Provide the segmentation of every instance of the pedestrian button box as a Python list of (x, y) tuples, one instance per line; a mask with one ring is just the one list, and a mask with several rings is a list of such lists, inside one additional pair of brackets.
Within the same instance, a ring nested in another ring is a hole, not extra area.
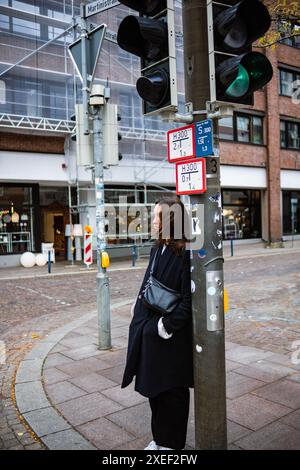
[(101, 262), (102, 268), (108, 268), (110, 264), (110, 261), (109, 256), (107, 252), (102, 252), (101, 255)]

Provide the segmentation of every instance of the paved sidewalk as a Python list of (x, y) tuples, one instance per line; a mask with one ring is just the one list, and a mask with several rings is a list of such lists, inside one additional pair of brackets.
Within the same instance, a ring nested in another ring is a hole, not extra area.
[[(21, 363), (15, 380), (15, 396), (20, 413), (43, 444), (50, 449), (143, 449), (151, 439), (150, 412), (147, 400), (134, 391), (133, 385), (123, 390), (120, 386), (126, 355), (127, 338), (131, 304), (134, 299), (127, 299), (112, 306), (112, 351), (98, 351), (97, 346), (98, 335), (96, 313), (92, 312), (49, 335), (36, 346)], [(228, 440), (230, 449), (300, 449), (300, 365), (293, 365), (290, 354), (277, 354), (271, 351), (227, 342), (227, 388)], [(192, 398), (186, 449), (194, 449), (194, 416)]]

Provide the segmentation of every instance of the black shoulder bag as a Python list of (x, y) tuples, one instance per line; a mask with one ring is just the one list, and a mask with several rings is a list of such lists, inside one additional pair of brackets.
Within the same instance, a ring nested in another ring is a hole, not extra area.
[(182, 297), (180, 293), (166, 286), (157, 280), (153, 275), (154, 266), (158, 251), (157, 249), (151, 266), (149, 279), (148, 280), (143, 291), (143, 303), (151, 309), (163, 315), (167, 314), (172, 312), (178, 304)]

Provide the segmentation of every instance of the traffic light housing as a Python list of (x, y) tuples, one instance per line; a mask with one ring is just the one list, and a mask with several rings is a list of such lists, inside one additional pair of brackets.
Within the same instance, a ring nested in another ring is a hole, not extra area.
[(124, 18), (120, 24), (118, 31), (117, 38), (118, 45), (126, 51), (139, 57), (141, 61), (141, 76), (137, 81), (136, 86), (138, 93), (143, 100), (143, 111), (144, 115), (148, 115), (159, 114), (166, 111), (172, 111), (176, 112), (178, 108), (177, 93), (176, 60), (175, 30), (174, 9), (174, 0), (122, 0), (119, 2), (138, 12), (139, 16), (130, 15)]
[(259, 0), (223, 0), (219, 2), (211, 1), (208, 5), (208, 43), (210, 78), (210, 102), (222, 102), (245, 105), (253, 105), (253, 93), (269, 82), (273, 75), (272, 65), (265, 55), (252, 50), (252, 45), (257, 39), (265, 34), (271, 25), (271, 20), (267, 7)]
[(119, 160), (121, 160), (122, 156), (119, 152), (119, 142), (122, 138), (120, 133), (118, 131), (118, 122), (120, 118), (117, 111), (117, 105), (109, 103), (106, 103), (103, 107), (103, 166), (107, 168), (107, 167), (119, 164)]
[(92, 140), (93, 138), (91, 134), (85, 136), (83, 129), (83, 104), (75, 104), (75, 113), (69, 118), (77, 123), (71, 136), (71, 140), (76, 141), (76, 156), (78, 166), (91, 165), (93, 162), (93, 144)]

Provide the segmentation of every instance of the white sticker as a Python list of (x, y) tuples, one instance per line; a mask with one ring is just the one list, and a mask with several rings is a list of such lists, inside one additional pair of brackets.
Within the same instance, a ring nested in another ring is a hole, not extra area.
[(211, 314), (213, 315), (210, 315), (210, 319), (213, 323), (214, 322), (217, 320), (217, 316), (215, 314)]
[(216, 291), (215, 287), (211, 286), (213, 287), (209, 287), (207, 290), (208, 295), (211, 295), (212, 296), (216, 294)]
[(194, 293), (196, 289), (195, 283), (192, 279), (191, 281), (191, 293)]

